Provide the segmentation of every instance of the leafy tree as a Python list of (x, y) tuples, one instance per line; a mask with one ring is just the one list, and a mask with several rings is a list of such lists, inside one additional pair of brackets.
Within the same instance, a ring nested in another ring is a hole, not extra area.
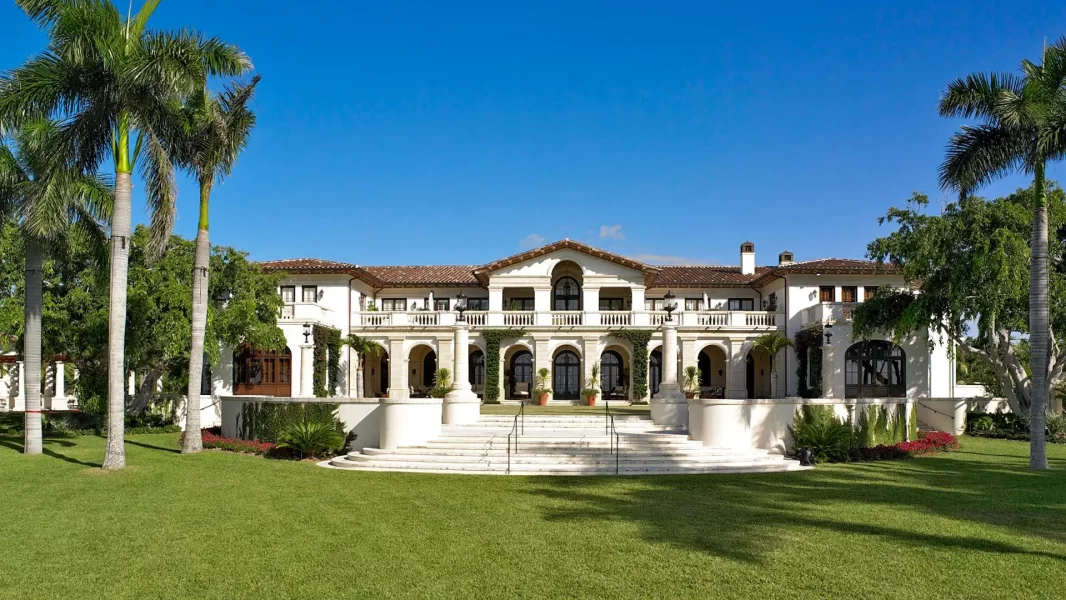
[(43, 448), (41, 410), (42, 406), (42, 349), (43, 261), (47, 254), (61, 249), (70, 236), (78, 235), (101, 247), (106, 236), (99, 222), (109, 216), (112, 201), (110, 185), (101, 178), (84, 174), (69, 165), (53, 160), (58, 128), (54, 122), (42, 120), (28, 123), (15, 134), (12, 146), (0, 144), (0, 199), (7, 211), (19, 215), (19, 228), (25, 259), (24, 318), (22, 331), (25, 381), (19, 381), (26, 394), (24, 453), (40, 454)]
[(132, 173), (140, 158), (142, 147), (147, 151), (141, 166), (155, 230), (155, 249), (165, 247), (175, 215), (173, 169), (163, 141), (171, 112), (168, 107), (201, 87), (207, 76), (236, 76), (250, 69), (249, 59), (234, 46), (186, 28), (176, 32), (150, 30), (146, 24), (161, 0), (146, 0), (138, 12), (127, 17), (109, 0), (16, 0), (30, 18), (47, 30), (49, 41), (46, 50), (22, 66), (0, 76), (0, 125), (6, 128), (21, 125), (26, 119), (44, 116), (62, 118), (63, 153), (87, 172), (95, 172), (109, 158), (115, 170), (115, 195), (110, 247), (108, 400), (109, 422), (103, 469), (124, 468), (124, 359), (128, 266), (130, 246)]
[[(129, 410), (133, 415), (145, 408), (161, 378), (169, 389), (181, 390), (187, 388), (189, 362), (191, 301), (188, 290), (191, 285), (195, 243), (173, 235), (162, 258), (154, 259), (150, 248), (152, 232), (139, 226), (132, 237), (128, 322), (126, 336), (127, 371), (140, 374), (140, 384)], [(106, 403), (108, 358), (106, 348), (108, 320), (108, 282), (106, 265), (82, 246), (69, 253), (50, 257), (45, 263), (44, 320), (44, 351), (67, 354), (79, 371), (75, 391), (85, 411), (103, 413)], [(204, 349), (208, 364), (217, 364), (222, 347), (235, 348), (246, 343), (258, 348), (273, 349), (284, 348), (285, 340), (276, 322), (282, 301), (276, 290), (283, 274), (265, 273), (242, 252), (229, 247), (213, 247), (210, 266), (215, 275), (206, 294), (209, 300)], [(22, 284), (17, 280), (11, 294), (0, 294), (0, 332), (17, 325), (17, 317), (22, 305)], [(19, 252), (17, 241), (21, 233), (11, 222), (0, 231), (0, 250)], [(12, 278), (0, 268), (0, 284), (5, 285)]]
[[(994, 375), (1014, 412), (1022, 415), (1038, 409), (1032, 399), (1034, 384), (1028, 373), (1028, 345), (1018, 341), (1029, 332), (1029, 282), (1025, 274), (1030, 261), (1030, 209), (1036, 189), (1030, 188), (989, 202), (972, 196), (946, 206), (941, 215), (929, 215), (924, 211), (929, 199), (917, 193), (905, 208), (891, 208), (881, 221), (895, 224), (898, 230), (869, 244), (868, 254), (872, 259), (890, 262), (900, 267), (904, 278), (913, 289), (897, 290), (884, 289), (855, 310), (854, 332), (857, 337), (868, 337), (877, 331), (889, 331), (897, 340), (912, 333), (930, 330), (957, 345), (968, 355), (981, 361)], [(1056, 256), (1063, 256), (1066, 249), (1066, 194), (1052, 183), (1046, 195), (1051, 232), (1049, 245)], [(1050, 277), (1051, 298), (1066, 298), (1066, 266), (1058, 262)], [(1062, 381), (1066, 355), (1056, 346), (1057, 355), (1047, 379), (1048, 388)], [(1066, 302), (1052, 302), (1051, 328), (1066, 329)], [(976, 337), (967, 336), (972, 325), (976, 325)]]
[(966, 196), (991, 181), (1017, 171), (1033, 175), (1033, 182), (1029, 277), (1029, 334), (1032, 346), (1031, 427), (1030, 468), (1047, 469), (1045, 438), (1045, 405), (1051, 389), (1049, 374), (1055, 370), (1057, 347), (1050, 331), (1048, 253), (1048, 208), (1045, 181), (1046, 163), (1066, 157), (1066, 41), (1065, 37), (1044, 50), (1041, 65), (1023, 59), (1021, 65), (1022, 77), (1005, 74), (972, 74), (949, 85), (939, 101), (940, 115), (948, 117), (977, 118), (981, 124), (963, 126), (948, 144), (947, 156), (940, 169), (941, 184)]
[[(213, 185), (229, 174), (240, 153), (246, 145), (255, 121), (255, 115), (247, 106), (260, 79), (257, 75), (249, 84), (229, 86), (220, 96), (211, 93), (205, 86), (188, 97), (178, 114), (176, 131), (169, 137), (172, 156), (197, 179), (199, 187), (199, 218), (192, 283), (191, 347), (189, 353), (189, 373), (197, 373), (203, 368), (202, 361), (207, 313), (207, 297), (204, 292), (209, 286), (209, 203)], [(187, 397), (185, 434), (183, 438), (182, 453), (194, 453), (202, 450), (199, 397), (199, 382), (194, 378), (189, 378)]]

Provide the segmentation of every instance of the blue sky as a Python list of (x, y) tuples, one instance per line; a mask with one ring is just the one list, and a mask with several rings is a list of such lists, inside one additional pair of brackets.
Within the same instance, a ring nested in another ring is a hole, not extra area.
[[(801, 260), (826, 256), (860, 257), (871, 238), (888, 232), (875, 221), (888, 208), (922, 189), (937, 203), (950, 200), (935, 184), (945, 142), (959, 123), (937, 117), (934, 104), (947, 81), (971, 71), (1016, 70), (1020, 58), (1038, 59), (1042, 41), (1066, 34), (1066, 4), (1050, 2), (895, 2), (886, 7), (867, 3), (651, 3), (647, 2), (321, 3), (164, 0), (152, 21), (156, 27), (191, 26), (238, 44), (248, 52), (263, 78), (257, 102), (260, 123), (230, 179), (216, 189), (212, 203), (212, 241), (249, 250), (256, 259), (310, 256), (368, 264), (482, 264), (532, 245), (568, 237), (651, 262), (736, 264), (739, 243), (753, 240), (762, 265), (787, 248)], [(0, 68), (12, 68), (42, 47), (45, 38), (10, 1), (1, 5)], [(177, 232), (191, 238), (196, 230), (196, 188), (182, 179)], [(989, 187), (984, 195), (1002, 194), (1026, 183), (1015, 176)], [(145, 219), (137, 189), (135, 219)], [(1049, 174), (1062, 179), (1060, 165)]]

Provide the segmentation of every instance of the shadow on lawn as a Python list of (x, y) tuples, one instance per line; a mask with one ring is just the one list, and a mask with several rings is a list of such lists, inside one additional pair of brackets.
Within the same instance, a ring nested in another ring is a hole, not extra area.
[[(70, 463), (90, 467), (100, 467), (103, 463), (86, 462), (55, 451), (52, 447), (57, 446), (61, 448), (67, 448), (75, 446), (75, 442), (66, 439), (48, 438), (44, 438), (43, 442), (42, 453), (46, 456), (64, 461)], [(0, 438), (0, 445), (14, 450), (20, 453), (24, 452), (24, 442), (18, 440), (20, 438), (5, 437), (7, 438)]]
[(152, 444), (136, 441), (126, 438), (124, 443), (131, 445), (138, 446), (146, 449), (155, 450), (171, 453), (179, 453), (182, 451), (176, 448)]
[[(739, 561), (757, 563), (778, 546), (792, 542), (805, 528), (886, 539), (916, 546), (1044, 557), (1066, 562), (1066, 553), (1031, 550), (1022, 539), (1015, 544), (978, 537), (938, 533), (920, 520), (929, 515), (994, 526), (1059, 543), (1066, 543), (1066, 523), (1061, 519), (1066, 491), (1066, 478), (1056, 471), (1033, 472), (1026, 469), (1028, 459), (1009, 455), (994, 463), (967, 458), (964, 450), (950, 455), (905, 462), (871, 463), (773, 475), (705, 475), (634, 478), (539, 478), (532, 493), (552, 501), (543, 511), (544, 519), (555, 521), (628, 521), (639, 525), (646, 539), (705, 552)], [(891, 508), (911, 511), (899, 519), (901, 527), (893, 527), (876, 512)], [(1066, 460), (1053, 460), (1052, 469), (1066, 470)]]

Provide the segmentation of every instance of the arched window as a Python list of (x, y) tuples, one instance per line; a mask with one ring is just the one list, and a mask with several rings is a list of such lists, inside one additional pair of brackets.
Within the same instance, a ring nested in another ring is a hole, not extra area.
[(620, 353), (609, 350), (602, 353), (600, 370), (601, 380), (601, 390), (605, 398), (609, 396), (613, 397), (616, 390), (619, 391), (625, 387), (623, 363)]
[(580, 301), (581, 290), (579, 284), (573, 277), (565, 276), (557, 280), (554, 287), (553, 310), (560, 311), (574, 311), (581, 310)]
[(862, 397), (904, 397), (906, 393), (906, 355), (900, 347), (887, 341), (872, 340), (857, 343), (848, 348), (845, 355), (845, 397), (851, 398)]
[(649, 362), (649, 371), (650, 393), (653, 395), (658, 393), (662, 377), (662, 355), (661, 350), (657, 349), (652, 351)]
[(557, 354), (553, 362), (553, 397), (557, 399), (579, 399), (582, 380), (580, 369), (580, 360), (576, 353), (565, 349)]
[(527, 350), (522, 350), (517, 352), (512, 356), (510, 372), (510, 398), (516, 397), (516, 392), (520, 387), (524, 398), (528, 398), (532, 392), (533, 374), (533, 358), (531, 353)]
[(287, 347), (280, 352), (270, 351), (258, 351), (248, 346), (244, 346), (234, 353), (233, 371), (234, 395), (258, 395), (287, 397), (291, 396), (291, 352)]
[(469, 364), (468, 368), (469, 382), (474, 389), (478, 390), (483, 388), (485, 380), (485, 355), (479, 348), (469, 353)]

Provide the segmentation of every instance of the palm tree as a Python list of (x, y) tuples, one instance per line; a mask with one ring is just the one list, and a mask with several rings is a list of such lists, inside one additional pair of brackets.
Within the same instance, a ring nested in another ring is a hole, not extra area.
[(785, 348), (793, 346), (792, 340), (785, 336), (779, 333), (767, 333), (757, 338), (754, 343), (753, 347), (762, 349), (769, 353), (771, 366), (771, 380), (772, 386), (771, 395), (777, 398), (778, 382), (776, 356)]
[(129, 247), (131, 231), (131, 200), (132, 172), (145, 150), (145, 160), (140, 162), (152, 216), (155, 250), (164, 249), (175, 217), (173, 167), (162, 140), (174, 124), (168, 122), (174, 103), (199, 89), (207, 76), (237, 76), (251, 68), (249, 58), (234, 46), (188, 29), (174, 32), (150, 30), (145, 26), (161, 0), (146, 0), (139, 11), (126, 19), (110, 0), (17, 0), (17, 4), (49, 34), (48, 48), (22, 66), (0, 76), (0, 126), (11, 128), (32, 117), (55, 116), (64, 120), (61, 131), (64, 153), (86, 172), (93, 172), (110, 157), (115, 169), (115, 198), (110, 241), (110, 281), (108, 395), (108, 433), (103, 469), (124, 468), (124, 354)]
[(1034, 194), (1031, 245), (1029, 320), (1031, 352), (1030, 418), (1031, 430), (1030, 468), (1048, 469), (1045, 442), (1045, 409), (1050, 390), (1047, 385), (1051, 333), (1049, 324), (1048, 221), (1045, 175), (1046, 163), (1066, 157), (1066, 37), (1055, 44), (1045, 48), (1040, 66), (1024, 59), (1021, 64), (1022, 77), (1006, 74), (971, 74), (948, 85), (939, 102), (939, 113), (946, 117), (977, 118), (979, 125), (963, 125), (948, 143), (946, 158), (940, 168), (940, 182), (943, 188), (957, 190), (963, 197), (996, 179), (1018, 171), (1032, 175)]
[(43, 449), (41, 410), (42, 406), (42, 328), (44, 259), (50, 248), (69, 242), (73, 235), (86, 234), (101, 245), (106, 236), (99, 222), (109, 217), (112, 202), (110, 184), (97, 176), (86, 175), (67, 165), (54, 160), (59, 128), (52, 121), (36, 121), (26, 125), (14, 135), (13, 147), (0, 143), (0, 202), (20, 217), (26, 248), (23, 352), (25, 368), (25, 381), (19, 381), (26, 391), (24, 453), (40, 454)]
[(205, 85), (188, 97), (178, 114), (178, 127), (167, 145), (176, 161), (196, 178), (199, 186), (199, 223), (195, 246), (192, 293), (191, 339), (186, 409), (186, 422), (182, 453), (194, 453), (202, 450), (200, 415), (200, 379), (197, 375), (203, 370), (203, 355), (208, 305), (210, 247), (209, 234), (209, 203), (213, 185), (228, 176), (240, 153), (245, 148), (255, 121), (255, 115), (247, 106), (261, 77), (256, 76), (247, 85), (229, 85), (222, 94), (216, 96), (208, 91)]
[(378, 342), (353, 334), (348, 336), (347, 343), (351, 352), (357, 355), (357, 366), (355, 386), (356, 392), (354, 397), (362, 398), (364, 389), (363, 380), (366, 362), (369, 357), (374, 357), (379, 356), (384, 349)]
[(700, 393), (702, 373), (698, 366), (690, 365), (685, 367), (683, 372), (682, 387), (685, 392), (695, 397)]

